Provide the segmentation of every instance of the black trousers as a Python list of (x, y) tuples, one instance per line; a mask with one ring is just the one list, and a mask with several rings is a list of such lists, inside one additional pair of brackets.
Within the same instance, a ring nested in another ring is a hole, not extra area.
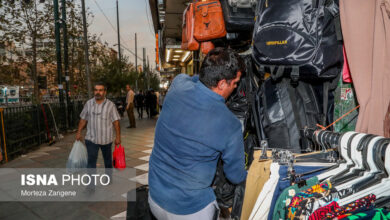
[(139, 118), (143, 118), (143, 106), (137, 106), (137, 110)]

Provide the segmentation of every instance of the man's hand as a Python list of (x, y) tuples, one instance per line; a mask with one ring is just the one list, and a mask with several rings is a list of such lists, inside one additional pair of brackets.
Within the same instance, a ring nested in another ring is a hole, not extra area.
[(116, 137), (115, 141), (115, 145), (120, 145), (121, 143), (121, 138), (120, 137)]
[(76, 135), (76, 140), (81, 141), (82, 137), (81, 136), (81, 132), (85, 127), (87, 124), (87, 120), (83, 119), (80, 119), (79, 125), (78, 128)]
[(81, 141), (82, 136), (81, 138), (81, 132), (77, 132), (76, 135), (76, 139), (77, 141)]

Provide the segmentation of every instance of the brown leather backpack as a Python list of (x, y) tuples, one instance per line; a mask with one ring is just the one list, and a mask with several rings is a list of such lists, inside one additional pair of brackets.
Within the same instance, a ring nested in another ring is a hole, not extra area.
[(182, 37), (182, 41), (181, 48), (187, 50), (195, 51), (199, 49), (199, 44), (194, 37), (194, 7), (194, 3), (190, 3), (183, 13)]
[(195, 16), (194, 33), (195, 39), (199, 41), (208, 41), (210, 40), (225, 37), (226, 33), (225, 25), (223, 15), (222, 8), (219, 0), (205, 0), (194, 3)]

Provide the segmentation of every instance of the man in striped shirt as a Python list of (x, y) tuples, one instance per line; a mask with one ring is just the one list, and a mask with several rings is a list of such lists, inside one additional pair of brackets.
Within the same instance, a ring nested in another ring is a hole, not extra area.
[(105, 98), (106, 94), (106, 89), (105, 85), (101, 83), (96, 83), (94, 89), (94, 98), (87, 101), (80, 115), (80, 120), (76, 136), (76, 140), (81, 140), (81, 132), (87, 125), (87, 133), (85, 137), (85, 143), (87, 148), (88, 158), (88, 163), (87, 168), (91, 168), (96, 169), (96, 165), (99, 147), (101, 149), (107, 174), (111, 177), (112, 171), (112, 152), (111, 148), (113, 140), (113, 128), (115, 127), (116, 134), (115, 145), (119, 145), (121, 143), (120, 130), (120, 116), (113, 102)]

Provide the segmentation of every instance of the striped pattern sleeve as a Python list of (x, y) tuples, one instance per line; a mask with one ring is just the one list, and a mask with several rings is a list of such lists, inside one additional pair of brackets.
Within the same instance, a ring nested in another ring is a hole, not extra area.
[(83, 108), (82, 112), (80, 114), (80, 118), (86, 120), (88, 120), (88, 117), (90, 113), (89, 110), (89, 106), (90, 102), (88, 101), (87, 101)]

